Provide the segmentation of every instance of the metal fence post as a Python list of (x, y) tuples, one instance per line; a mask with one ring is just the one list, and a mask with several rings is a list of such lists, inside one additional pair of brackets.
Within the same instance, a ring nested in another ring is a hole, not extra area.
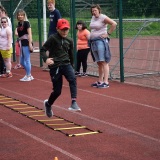
[[(76, 55), (76, 49), (77, 51), (76, 46), (76, 32), (75, 28), (76, 22), (76, 18), (75, 5), (75, 0), (72, 0), (72, 11), (71, 15), (73, 20), (72, 27), (73, 34), (74, 48), (74, 66), (78, 66), (75, 64), (77, 64)], [(76, 70), (76, 67), (75, 68)]]
[(119, 47), (120, 53), (120, 81), (123, 82), (124, 82), (124, 64), (123, 49), (123, 22), (122, 18), (123, 20), (122, 11), (123, 13), (122, 4), (122, 0), (119, 0), (119, 41), (120, 49)]
[[(40, 5), (40, 0), (37, 0), (37, 6), (38, 12), (37, 10), (38, 22), (38, 27), (39, 41), (39, 48), (43, 47), (42, 46), (42, 42), (41, 29), (41, 15), (40, 8), (41, 10)], [(40, 55), (40, 67), (44, 66), (43, 65), (42, 58)]]
[(16, 61), (15, 50), (15, 46), (14, 33), (14, 22), (13, 9), (13, 2), (14, 1), (10, 0), (10, 13), (11, 17), (12, 29), (13, 43), (13, 61), (15, 62)]

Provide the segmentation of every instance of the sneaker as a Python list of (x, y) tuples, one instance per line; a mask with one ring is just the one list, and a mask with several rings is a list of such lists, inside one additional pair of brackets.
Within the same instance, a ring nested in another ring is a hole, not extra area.
[(109, 86), (109, 84), (103, 83), (99, 84), (98, 83), (97, 88), (108, 88)]
[(13, 76), (11, 72), (10, 73), (6, 73), (8, 74), (8, 78), (14, 77)]
[(17, 64), (14, 68), (14, 69), (18, 69), (22, 67), (20, 64)]
[(22, 81), (30, 81), (34, 80), (33, 76), (26, 76), (26, 75), (21, 79), (19, 80)]
[(34, 78), (31, 74), (30, 79), (33, 80), (34, 80)]
[(92, 84), (91, 83), (91, 87), (97, 87), (100, 83), (101, 85), (101, 83), (97, 81), (98, 82), (96, 82)]
[(52, 108), (48, 103), (48, 99), (47, 99), (45, 100), (44, 101), (44, 108), (46, 116), (50, 117), (49, 118), (53, 116), (53, 113)]
[(68, 110), (73, 111), (81, 111), (81, 109), (76, 102), (75, 100), (74, 103), (73, 101), (71, 105), (68, 109)]
[(75, 76), (81, 76), (81, 73), (76, 71), (75, 74)]
[(81, 73), (81, 77), (85, 77), (88, 76), (85, 72), (83, 73)]
[(0, 76), (3, 78), (11, 78), (13, 76), (11, 72), (3, 74)]

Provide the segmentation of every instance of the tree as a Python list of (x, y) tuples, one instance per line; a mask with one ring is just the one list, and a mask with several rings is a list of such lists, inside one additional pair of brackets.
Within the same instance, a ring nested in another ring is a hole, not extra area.
[(149, 17), (154, 17), (159, 16), (160, 10), (160, 1), (158, 0), (133, 0), (135, 1), (131, 0), (123, 0), (123, 4), (124, 14), (126, 16), (136, 16), (140, 17), (138, 16), (144, 17), (142, 16)]
[(70, 17), (70, 0), (57, 0), (56, 3), (56, 7), (60, 12), (63, 18), (64, 17)]

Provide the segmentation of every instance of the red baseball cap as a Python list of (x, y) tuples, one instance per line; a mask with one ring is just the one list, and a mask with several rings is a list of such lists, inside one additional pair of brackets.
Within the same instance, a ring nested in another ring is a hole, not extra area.
[(69, 20), (63, 19), (59, 19), (57, 23), (57, 28), (60, 29), (64, 29), (65, 28), (70, 29), (70, 25), (68, 21)]

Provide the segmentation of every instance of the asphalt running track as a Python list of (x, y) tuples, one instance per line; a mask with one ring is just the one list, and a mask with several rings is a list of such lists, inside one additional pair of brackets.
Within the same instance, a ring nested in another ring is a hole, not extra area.
[[(70, 97), (68, 84), (65, 79), (62, 94), (53, 106), (54, 114), (67, 120), (88, 128), (94, 131), (102, 131), (102, 133), (69, 137), (58, 131), (53, 130), (38, 122), (8, 108), (1, 104), (0, 109), (0, 154), (1, 160), (22, 160), (54, 160), (54, 157), (58, 157), (58, 160), (139, 160), (159, 160), (160, 158), (160, 90), (125, 84), (113, 81), (110, 82), (110, 88), (106, 89), (99, 89), (90, 87), (90, 84), (97, 79), (92, 77), (77, 78), (78, 90), (78, 105), (82, 108), (82, 112), (72, 112), (67, 109), (70, 105)], [(43, 110), (43, 100), (49, 96), (52, 88), (48, 72), (44, 72), (41, 68), (33, 67), (31, 72), (36, 80), (29, 82), (21, 82), (18, 80), (24, 76), (24, 69), (13, 70), (13, 77), (8, 79), (0, 78), (0, 94), (20, 101)], [(71, 132), (80, 132), (76, 129)]]

